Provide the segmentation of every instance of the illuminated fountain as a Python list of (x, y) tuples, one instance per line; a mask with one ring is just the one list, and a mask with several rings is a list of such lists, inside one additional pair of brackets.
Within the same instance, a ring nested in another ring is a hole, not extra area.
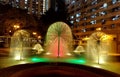
[(73, 52), (79, 55), (82, 53), (86, 52), (85, 51), (84, 47), (82, 45), (78, 45)]
[(112, 38), (108, 35), (102, 32), (96, 32), (92, 34), (89, 38), (87, 42), (87, 50), (86, 54), (89, 59), (91, 59), (91, 61), (97, 62), (99, 64), (100, 63), (104, 63), (106, 58), (107, 58), (107, 54), (110, 50), (108, 49), (110, 49), (111, 41)]
[(44, 50), (41, 45), (42, 44), (40, 44), (37, 42), (32, 49), (36, 51), (35, 53), (37, 54), (41, 54)]
[(45, 50), (47, 53), (46, 54), (52, 57), (59, 57), (57, 58), (62, 57), (64, 57), (68, 55), (72, 55), (69, 53), (71, 52), (73, 48), (72, 47), (73, 44), (72, 43), (73, 41), (72, 34), (71, 30), (68, 25), (62, 22), (57, 22), (55, 23), (54, 23), (51, 25), (50, 26), (48, 29), (45, 42)]
[(27, 48), (29, 44), (27, 43), (29, 43), (28, 40), (28, 39), (30, 35), (27, 31), (23, 30), (19, 30), (15, 32), (11, 38), (10, 52), (10, 55), (14, 57), (15, 60), (23, 60), (23, 59), (27, 53), (26, 50), (26, 46)]

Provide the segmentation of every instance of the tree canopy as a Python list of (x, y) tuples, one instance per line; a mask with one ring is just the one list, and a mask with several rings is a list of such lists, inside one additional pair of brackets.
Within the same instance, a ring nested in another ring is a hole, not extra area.
[(20, 29), (35, 29), (37, 27), (37, 23), (32, 15), (28, 15), (26, 10), (24, 10), (16, 8), (12, 8), (10, 9), (5, 13), (3, 14), (3, 18), (1, 20), (2, 25), (0, 25), (1, 26), (5, 26), (3, 27), (4, 33), (8, 33), (10, 30), (14, 32), (15, 28), (15, 25), (18, 25)]

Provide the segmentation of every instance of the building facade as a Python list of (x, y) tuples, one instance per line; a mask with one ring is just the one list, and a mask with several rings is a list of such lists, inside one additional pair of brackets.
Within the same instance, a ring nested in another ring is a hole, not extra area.
[(28, 14), (32, 14), (37, 16), (38, 18), (47, 11), (48, 11), (51, 5), (51, 1), (50, 3), (51, 0), (0, 0), (1, 1), (5, 3), (5, 4), (9, 4), (13, 6), (11, 7), (21, 8), (22, 9), (26, 9), (28, 12)]
[[(70, 20), (72, 31), (75, 37), (77, 38), (76, 41), (82, 40), (83, 38), (88, 37), (93, 33), (99, 30), (103, 32), (112, 36), (113, 38), (115, 48), (114, 49), (116, 53), (120, 53), (120, 0), (66, 0), (66, 4), (69, 16), (67, 19)], [(76, 43), (78, 43), (77, 41)]]

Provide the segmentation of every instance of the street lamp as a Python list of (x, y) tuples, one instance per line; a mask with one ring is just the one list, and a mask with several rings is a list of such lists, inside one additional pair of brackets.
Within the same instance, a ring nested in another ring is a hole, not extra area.
[(15, 30), (20, 28), (20, 26), (19, 25), (15, 25), (13, 26)]
[(41, 39), (43, 37), (39, 36), (38, 35), (38, 39)]
[(34, 32), (31, 34), (36, 35), (37, 35), (37, 32)]

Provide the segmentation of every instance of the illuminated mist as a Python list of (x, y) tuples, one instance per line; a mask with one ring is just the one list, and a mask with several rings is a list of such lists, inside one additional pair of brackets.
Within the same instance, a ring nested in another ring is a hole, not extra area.
[(30, 35), (27, 31), (23, 30), (19, 30), (15, 32), (11, 38), (10, 52), (10, 55), (14, 57), (15, 60), (21, 60), (25, 57), (26, 53), (25, 48), (26, 47), (30, 44), (28, 44), (28, 39)]
[(45, 45), (44, 44), (45, 48), (46, 54), (51, 56), (52, 57), (64, 57), (68, 55), (72, 55), (69, 53), (71, 52), (73, 48), (72, 47), (73, 37), (72, 39), (72, 34), (71, 30), (68, 25), (62, 22), (57, 22), (55, 23), (54, 23), (51, 25), (50, 26), (48, 29), (46, 36)]

